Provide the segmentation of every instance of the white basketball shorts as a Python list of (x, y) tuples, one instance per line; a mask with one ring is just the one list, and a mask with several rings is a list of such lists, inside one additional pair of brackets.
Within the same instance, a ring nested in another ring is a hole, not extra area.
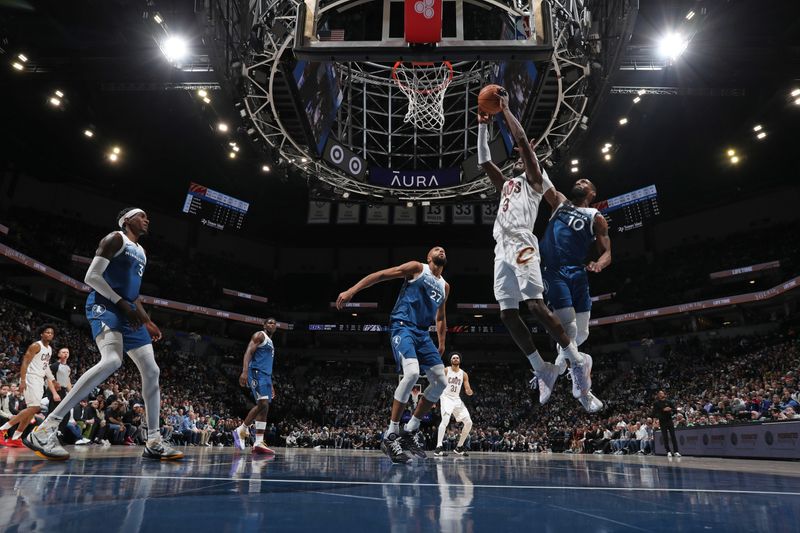
[(510, 309), (517, 309), (521, 301), (543, 298), (544, 289), (540, 266), (540, 258), (537, 239), (532, 232), (513, 236), (505, 236), (495, 245), (494, 278), (494, 294), (501, 310)]

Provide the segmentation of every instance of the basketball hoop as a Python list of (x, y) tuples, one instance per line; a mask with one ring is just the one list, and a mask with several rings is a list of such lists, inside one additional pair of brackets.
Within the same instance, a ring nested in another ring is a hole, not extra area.
[(394, 64), (392, 71), (392, 77), (400, 89), (408, 98), (408, 110), (404, 119), (406, 123), (411, 122), (416, 128), (428, 130), (441, 130), (444, 124), (444, 115), (443, 102), (446, 90), (453, 78), (453, 66), (448, 60), (440, 63), (428, 62), (407, 62), (399, 61)]

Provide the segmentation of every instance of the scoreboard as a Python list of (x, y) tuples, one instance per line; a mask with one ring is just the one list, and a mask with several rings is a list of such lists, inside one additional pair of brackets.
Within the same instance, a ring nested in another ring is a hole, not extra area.
[(245, 216), (249, 209), (249, 203), (243, 201), (198, 184), (192, 182), (189, 187), (182, 211), (188, 214), (200, 217), (202, 225), (220, 230), (229, 228), (236, 229), (241, 229)]
[(608, 221), (610, 227), (620, 233), (644, 226), (644, 221), (660, 214), (657, 198), (657, 191), (655, 185), (646, 187), (593, 204), (592, 206), (600, 211)]

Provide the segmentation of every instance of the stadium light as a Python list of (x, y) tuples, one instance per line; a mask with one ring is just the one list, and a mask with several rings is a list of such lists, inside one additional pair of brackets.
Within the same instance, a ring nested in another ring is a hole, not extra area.
[(61, 103), (61, 101), (59, 98), (55, 97), (51, 97), (49, 100), (49, 102), (52, 106), (57, 107), (59, 107)]
[(351, 313), (351, 316), (356, 317), (358, 317), (358, 313)]
[(738, 163), (740, 159), (739, 157), (734, 155), (730, 158), (730, 162), (733, 164), (737, 164)]
[(609, 152), (610, 148), (609, 146), (604, 146), (601, 150), (601, 151), (603, 154), (607, 154)]
[(235, 152), (239, 152), (240, 149), (238, 145), (234, 145), (232, 148), (233, 151)]
[(797, 98), (794, 102), (795, 105), (800, 105), (800, 98)]
[(266, 173), (270, 172), (270, 166), (265, 164), (266, 165), (262, 165), (261, 170)]
[(342, 198), (347, 199), (350, 197), (350, 193), (346, 191), (343, 193), (342, 194)]
[(641, 89), (640, 90), (636, 92), (638, 96), (642, 96), (645, 95), (646, 91), (647, 90)]
[(687, 14), (685, 18), (687, 19), (685, 20), (690, 20), (695, 17), (695, 12), (692, 10), (690, 10)]
[(309, 160), (305, 157), (302, 157), (301, 159), (301, 163), (307, 163), (308, 161)]
[(604, 157), (604, 158), (606, 161), (610, 161), (612, 157), (611, 154), (607, 153), (606, 153)]
[(636, 104), (640, 102), (641, 100), (642, 99), (638, 96), (637, 96), (633, 98), (633, 103)]
[(189, 51), (188, 44), (184, 38), (177, 36), (171, 36), (162, 42), (161, 49), (167, 59), (171, 62), (177, 62), (185, 58), (189, 55)]
[(227, 132), (229, 128), (227, 124), (222, 122), (219, 122), (217, 126), (218, 131), (223, 132)]
[(754, 132), (758, 132), (763, 129), (761, 125), (755, 125), (753, 129)]
[(108, 158), (112, 163), (116, 163), (118, 161), (119, 157), (120, 156), (116, 153), (110, 153), (109, 155), (108, 153)]
[(112, 153), (118, 155), (121, 153), (121, 149), (117, 146), (114, 146), (112, 149)]
[(210, 98), (206, 97), (203, 97), (203, 102), (207, 104), (210, 104), (211, 102)]
[(573, 159), (571, 162), (571, 163), (573, 166), (577, 166), (579, 164), (579, 160), (577, 159)]
[(481, 314), (473, 314), (474, 318), (483, 318), (483, 315)]
[(159, 25), (163, 23), (163, 20), (161, 16), (157, 13), (153, 16), (153, 20)]
[(18, 62), (13, 62), (12, 65), (13, 68), (19, 71), (21, 71), (24, 69), (24, 65), (22, 63)]
[(619, 120), (619, 125), (623, 126), (627, 124), (628, 123), (628, 119), (624, 117)]
[(17, 57), (21, 62), (26, 63), (28, 60), (27, 56), (23, 55), (25, 54), (20, 53)]
[(414, 204), (412, 201), (409, 201), (406, 203), (406, 207), (411, 208), (415, 205)]
[(58, 98), (62, 98), (64, 97), (64, 93), (61, 91), (56, 89), (55, 94)]
[(800, 88), (796, 88), (791, 92), (791, 96), (794, 97), (800, 96)]
[(688, 46), (688, 40), (678, 33), (673, 32), (662, 37), (659, 43), (659, 54), (664, 57), (674, 60), (684, 53)]
[(760, 140), (766, 137), (767, 136), (766, 132), (762, 132), (764, 131), (760, 132), (759, 132), (756, 137)]
[(572, 173), (577, 173), (579, 170), (579, 168), (577, 167), (572, 167), (571, 170)]
[(83, 133), (87, 138), (91, 138), (94, 136), (94, 132), (92, 130), (88, 129), (85, 129)]
[(235, 159), (237, 154), (233, 151), (232, 151), (230, 152), (229, 153), (229, 158), (231, 159)]
[(731, 157), (735, 156), (736, 153), (734, 149), (728, 149), (727, 152), (726, 152), (729, 157)]
[(207, 97), (207, 91), (204, 89), (199, 89), (197, 92), (197, 93), (200, 98), (204, 98)]

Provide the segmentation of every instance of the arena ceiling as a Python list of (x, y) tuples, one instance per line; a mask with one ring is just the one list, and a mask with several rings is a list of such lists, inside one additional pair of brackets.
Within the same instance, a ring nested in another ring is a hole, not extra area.
[[(0, 2), (0, 84), (3, 101), (0, 107), (0, 168), (21, 171), (47, 181), (68, 181), (170, 212), (178, 212), (190, 180), (200, 182), (251, 202), (254, 231), (275, 223), (303, 225), (309, 186), (306, 178), (276, 167), (270, 154), (250, 142), (233, 93), (220, 88), (210, 58), (213, 52), (202, 14), (194, 13), (191, 2), (86, 2), (81, 9), (60, 2)], [(619, 66), (589, 108), (588, 130), (579, 130), (568, 152), (554, 154), (553, 177), (565, 184), (573, 178), (569, 161), (580, 159), (580, 174), (596, 181), (604, 198), (654, 183), (658, 186), (664, 216), (677, 215), (754, 194), (759, 190), (795, 183), (800, 166), (794, 153), (800, 110), (789, 94), (800, 82), (800, 2), (723, 1), (643, 1)], [(677, 26), (692, 9), (705, 19), (682, 57), (659, 71), (647, 68), (655, 41), (668, 28)], [(155, 12), (161, 14), (171, 30), (189, 36), (194, 59), (177, 69), (165, 62), (157, 43), (160, 29), (151, 20)], [(118, 164), (109, 164), (105, 153), (117, 143), (124, 151)], [(19, 52), (30, 58), (24, 73), (9, 66)], [(58, 110), (47, 100), (57, 89), (66, 94)], [(724, 151), (733, 146), (743, 159), (732, 165)], [(196, 94), (196, 88), (207, 87), (212, 103), (204, 104)], [(242, 148), (235, 159), (229, 158), (231, 138)], [(613, 158), (606, 162), (600, 148), (611, 142)], [(222, 135), (215, 127), (220, 120), (231, 125), (231, 131)], [(759, 123), (768, 135), (759, 141), (752, 130)], [(81, 133), (88, 127), (98, 133), (91, 141)], [(641, 88), (648, 88), (637, 104), (632, 101)], [(629, 118), (625, 126), (618, 125), (621, 117)], [(260, 170), (269, 163), (270, 173)]]

